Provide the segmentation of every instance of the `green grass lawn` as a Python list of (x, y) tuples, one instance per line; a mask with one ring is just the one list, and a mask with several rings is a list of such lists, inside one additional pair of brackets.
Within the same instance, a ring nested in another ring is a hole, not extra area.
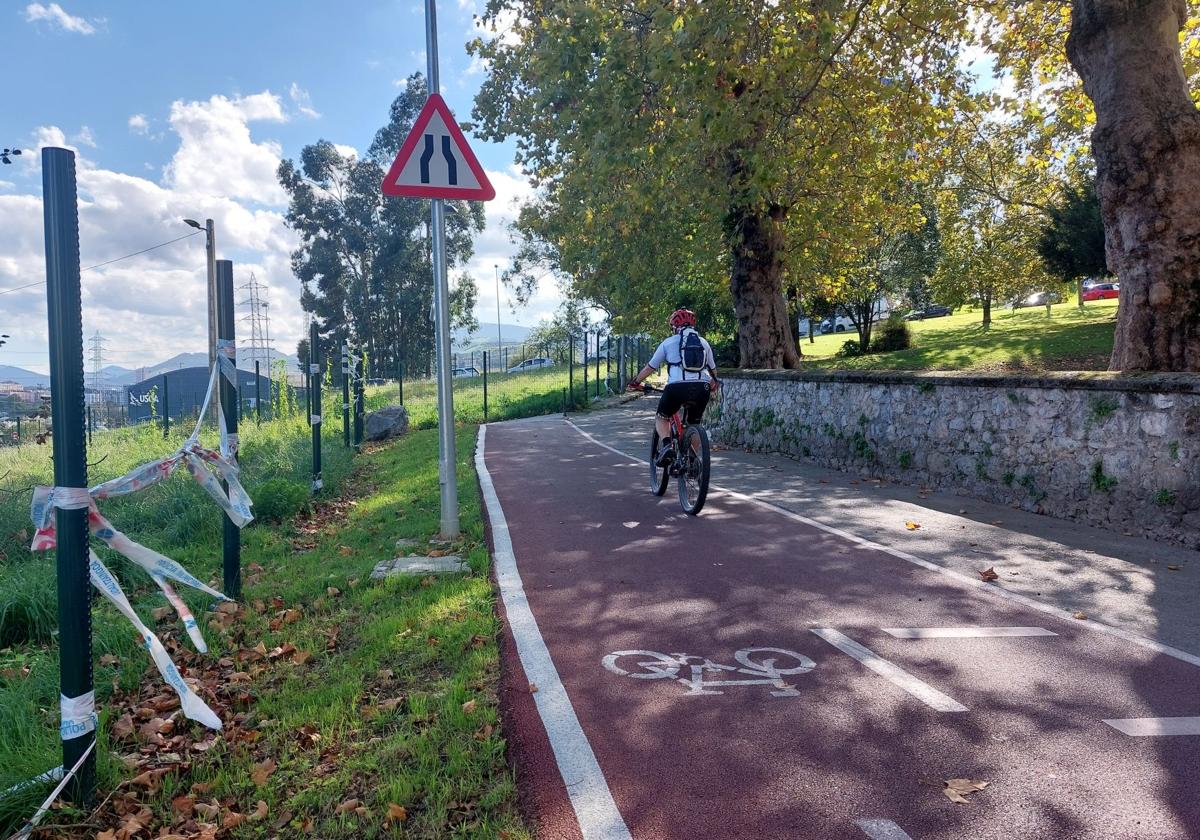
[[(513, 374), (488, 373), (488, 420), (493, 421), (560, 412), (571, 403), (568, 387), (572, 377), (566, 364), (547, 369)], [(434, 428), (437, 423), (437, 406), (436, 383), (432, 380), (404, 382), (404, 403), (409, 412), (410, 427), (417, 429)], [(453, 388), (456, 420), (461, 423), (484, 423), (483, 377), (453, 379)], [(367, 389), (367, 406), (370, 411), (398, 401), (398, 387), (392, 384)], [(586, 404), (582, 366), (576, 364), (574, 372), (574, 404), (578, 408)], [(589, 366), (587, 396), (596, 396), (596, 365), (594, 361)], [(603, 360), (599, 366), (601, 378), (601, 395), (605, 393), (604, 386), (605, 366)], [(611, 377), (615, 383), (617, 368), (615, 360), (611, 368)]]
[(818, 336), (812, 344), (805, 337), (801, 343), (805, 369), (971, 370), (988, 371), (1105, 370), (1112, 350), (1116, 313), (1116, 300), (1089, 302), (1081, 313), (1074, 302), (1055, 305), (1049, 318), (1044, 307), (1014, 310), (994, 309), (991, 329), (983, 330), (981, 310), (967, 308), (947, 317), (911, 322), (913, 346), (906, 350), (843, 359), (834, 356), (847, 340), (858, 338), (854, 331)]

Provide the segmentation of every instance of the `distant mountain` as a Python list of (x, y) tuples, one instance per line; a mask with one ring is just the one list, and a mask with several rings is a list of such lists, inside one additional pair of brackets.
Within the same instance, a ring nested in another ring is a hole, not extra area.
[[(487, 349), (496, 345), (497, 337), (496, 323), (489, 324), (481, 321), (479, 328), (472, 333), (462, 329), (454, 330), (452, 336), (452, 345), (455, 352), (462, 352), (474, 349)], [(531, 328), (518, 325), (500, 323), (500, 339), (503, 344), (510, 345), (516, 345), (526, 340), (531, 332)]]
[[(115, 365), (108, 365), (103, 368), (102, 372), (104, 379), (104, 384), (109, 387), (118, 387), (132, 384), (137, 380), (135, 370)], [(90, 372), (87, 376), (87, 382), (91, 381)]]
[(49, 376), (17, 367), (5, 365), (0, 365), (0, 382), (13, 382), (25, 386), (49, 385)]

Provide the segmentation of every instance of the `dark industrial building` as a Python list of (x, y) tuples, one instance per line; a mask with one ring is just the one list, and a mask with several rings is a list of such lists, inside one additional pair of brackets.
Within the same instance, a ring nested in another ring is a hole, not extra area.
[[(167, 413), (172, 420), (194, 417), (203, 401), (209, 380), (209, 368), (196, 366), (173, 370), (151, 377), (129, 386), (124, 390), (129, 423), (138, 423), (151, 419), (151, 402), (157, 402), (156, 413), (160, 417)], [(255, 372), (238, 369), (239, 395), (244, 415), (255, 410)], [(268, 377), (259, 375), (258, 393), (266, 411), (272, 400), (273, 386)]]

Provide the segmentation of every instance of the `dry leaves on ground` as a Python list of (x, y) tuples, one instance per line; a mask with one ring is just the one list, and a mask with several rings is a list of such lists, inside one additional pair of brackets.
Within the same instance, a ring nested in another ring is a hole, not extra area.
[(989, 782), (962, 778), (945, 780), (945, 787), (943, 791), (946, 797), (957, 804), (968, 804), (967, 796), (984, 789), (990, 784)]
[(994, 567), (990, 567), (979, 572), (981, 579), (986, 582), (990, 582), (999, 579), (1000, 576), (995, 572)]
[(255, 784), (260, 786), (265, 785), (270, 776), (275, 772), (277, 765), (273, 758), (268, 758), (260, 762), (255, 762), (251, 777)]
[(406, 808), (395, 803), (388, 803), (385, 823), (389, 825), (393, 822), (402, 822), (406, 820), (408, 816)]
[(922, 526), (918, 523), (910, 521), (906, 521), (905, 524), (906, 529), (912, 531), (919, 530)]
[(462, 708), (463, 712), (467, 714), (471, 714), (475, 709), (477, 705), (477, 701), (473, 699), (463, 703)]
[(1074, 614), (1074, 618), (1080, 620), (1087, 620), (1088, 614), (1082, 611), (1078, 611)]

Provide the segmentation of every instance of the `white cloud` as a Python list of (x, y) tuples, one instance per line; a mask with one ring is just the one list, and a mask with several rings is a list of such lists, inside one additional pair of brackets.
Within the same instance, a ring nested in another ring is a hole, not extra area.
[(0, 190), (11, 190), (16, 188), (16, 183), (4, 180), (0, 180)]
[(286, 197), (276, 181), (276, 170), (282, 155), (281, 144), (270, 140), (256, 142), (250, 137), (249, 122), (286, 122), (287, 118), (281, 99), (268, 91), (250, 96), (230, 98), (218, 94), (205, 101), (173, 101), (168, 119), (172, 129), (180, 136), (181, 144), (165, 170), (164, 182), (176, 189), (246, 199), (268, 205), (282, 205)]
[(310, 94), (304, 89), (299, 86), (296, 82), (292, 82), (289, 91), (289, 95), (298, 112), (302, 115), (314, 119), (320, 117), (320, 113), (315, 110), (312, 106)]
[[(299, 284), (291, 272), (290, 253), (299, 242), (283, 223), (282, 193), (274, 182), (278, 151), (267, 160), (264, 154), (277, 146), (251, 137), (247, 124), (253, 120), (278, 121), (285, 118), (276, 96), (261, 94), (249, 97), (174, 104), (171, 125), (180, 144), (162, 181), (104, 169), (85, 157), (77, 156), (81, 261), (86, 268), (189, 233), (182, 218), (215, 219), (219, 256), (234, 260), (235, 283), (245, 284), (251, 271), (270, 287), (271, 329), (280, 350), (291, 352), (307, 323), (299, 305)], [(203, 235), (83, 273), (84, 332), (89, 335), (98, 329), (108, 340), (107, 362), (128, 367), (153, 364), (183, 351), (203, 351), (206, 342), (205, 261)], [(0, 191), (0, 218), (5, 218), (5, 235), (0, 240), (0, 291), (45, 279), (40, 189), (33, 188), (40, 155), (21, 156), (28, 175), (17, 179), (23, 194)], [(44, 285), (0, 297), (6, 330), (14, 338), (5, 349), (5, 362), (33, 369), (46, 369), (46, 321)], [(55, 125), (36, 129), (31, 147), (68, 145), (65, 133)], [(206, 149), (210, 175), (201, 175)]]
[[(475, 241), (474, 254), (464, 270), (474, 278), (479, 288), (479, 298), (475, 313), (482, 323), (494, 322), (496, 315), (495, 265), (502, 273), (509, 267), (517, 246), (511, 241), (508, 229), (516, 217), (521, 205), (533, 197), (534, 191), (528, 180), (516, 166), (510, 166), (506, 171), (487, 170), (486, 174), (496, 190), (496, 199), (485, 204), (486, 228)], [(501, 287), (502, 319), (507, 323), (515, 322), (531, 326), (541, 319), (550, 317), (562, 301), (562, 296), (555, 282), (548, 278), (541, 282), (530, 303), (514, 312), (512, 294)]]
[(131, 132), (135, 134), (145, 136), (149, 134), (149, 121), (144, 114), (135, 114), (128, 118), (128, 127)]
[(333, 145), (337, 152), (344, 158), (358, 158), (359, 156), (358, 150), (354, 147), (349, 145), (333, 143)]
[(80, 145), (96, 148), (97, 145), (90, 127), (84, 125), (76, 135), (72, 139)]
[(46, 5), (39, 3), (31, 3), (25, 7), (24, 13), (26, 22), (47, 21), (52, 27), (58, 27), (65, 31), (86, 35), (90, 35), (96, 33), (96, 27), (92, 23), (81, 17), (70, 15), (57, 3)]

